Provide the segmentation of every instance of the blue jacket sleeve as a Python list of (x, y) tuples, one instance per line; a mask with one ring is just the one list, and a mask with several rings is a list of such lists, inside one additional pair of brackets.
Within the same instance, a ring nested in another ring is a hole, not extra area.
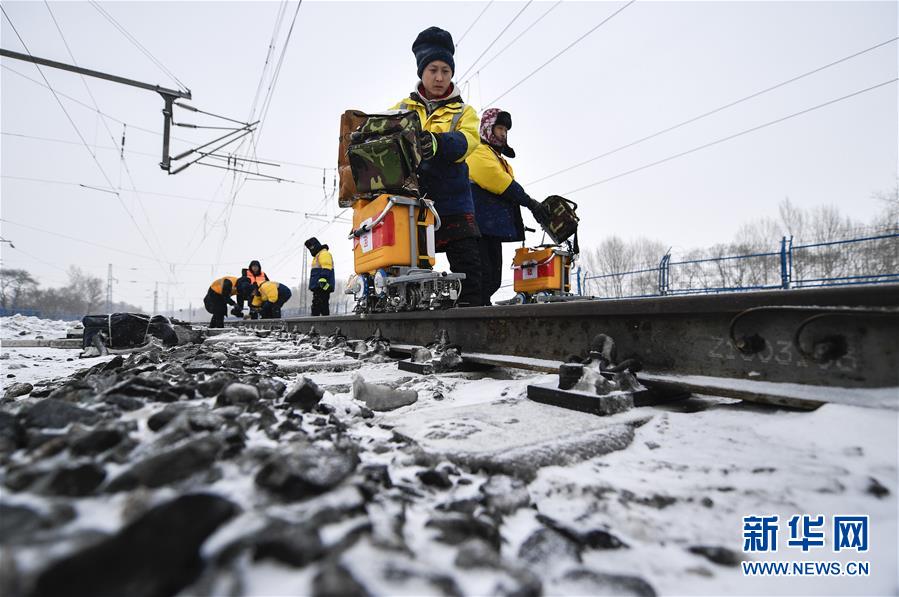
[(232, 305), (236, 304), (231, 297), (233, 286), (229, 279), (224, 279), (222, 286), (222, 295), (225, 299), (227, 304)]
[(503, 199), (526, 208), (531, 199), (529, 195), (524, 190), (522, 186), (518, 182), (513, 180), (507, 189), (499, 197)]
[(435, 157), (446, 162), (455, 162), (466, 156), (468, 152), (468, 141), (463, 133), (459, 132), (450, 132), (446, 133), (434, 133), (437, 140), (437, 150)]

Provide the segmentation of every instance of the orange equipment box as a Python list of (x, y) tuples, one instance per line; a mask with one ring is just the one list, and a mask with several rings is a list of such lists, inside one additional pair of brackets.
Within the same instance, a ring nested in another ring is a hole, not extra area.
[(521, 247), (516, 250), (513, 261), (514, 275), (514, 291), (532, 294), (543, 291), (569, 292), (570, 288), (570, 269), (572, 261), (570, 253), (561, 249), (550, 247), (539, 249)]
[[(354, 269), (357, 274), (373, 273), (379, 269), (397, 266), (406, 267), (433, 267), (435, 263), (434, 214), (417, 199), (387, 194), (383, 194), (372, 200), (358, 200), (353, 205), (353, 230), (359, 230), (363, 225), (371, 228), (354, 238)], [(372, 226), (386, 210), (386, 214), (377, 225)]]

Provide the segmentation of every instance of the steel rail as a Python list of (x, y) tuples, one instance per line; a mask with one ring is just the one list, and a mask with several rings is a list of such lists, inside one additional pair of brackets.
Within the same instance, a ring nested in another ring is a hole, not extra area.
[[(720, 295), (701, 295), (452, 309), (443, 311), (289, 318), (277, 320), (227, 321), (226, 326), (245, 326), (306, 332), (313, 326), (322, 334), (331, 334), (337, 326), (349, 338), (364, 339), (378, 330), (394, 343), (425, 345), (442, 329), (466, 352), (561, 360), (572, 354), (583, 354), (596, 334), (605, 333), (616, 340), (619, 358), (636, 358), (642, 362), (646, 371), (659, 374), (710, 376), (750, 381), (782, 382), (848, 388), (899, 387), (899, 283), (864, 286), (767, 291)], [(802, 331), (803, 350), (794, 346), (795, 331), (812, 317), (844, 307), (855, 307), (852, 317), (820, 317)], [(820, 355), (817, 361), (803, 355)]]

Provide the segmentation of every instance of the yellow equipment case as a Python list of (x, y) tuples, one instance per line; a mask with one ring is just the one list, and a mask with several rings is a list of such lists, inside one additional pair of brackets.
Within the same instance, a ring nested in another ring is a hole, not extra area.
[(432, 268), (435, 263), (435, 214), (417, 199), (383, 194), (372, 200), (360, 199), (353, 204), (353, 229), (362, 233), (354, 236), (354, 265), (356, 274), (374, 274), (378, 269), (396, 267)]
[(516, 250), (513, 261), (514, 277), (514, 289), (516, 293), (522, 293), (530, 296), (540, 293), (557, 293), (564, 294), (570, 292), (570, 270), (573, 259), (573, 253), (557, 247), (549, 247), (533, 249), (525, 247), (521, 247)]
[(393, 111), (373, 115), (349, 109), (342, 116), (339, 155), (340, 189), (339, 204), (353, 209), (353, 228), (348, 237), (353, 241), (354, 267), (355, 275), (348, 280), (346, 292), (356, 298), (355, 312), (365, 313), (447, 308), (455, 306), (465, 275), (460, 273), (435, 272), (435, 232), (440, 226), (440, 219), (432, 201), (421, 196), (416, 170), (422, 159), (419, 139), (421, 124), (415, 111)]

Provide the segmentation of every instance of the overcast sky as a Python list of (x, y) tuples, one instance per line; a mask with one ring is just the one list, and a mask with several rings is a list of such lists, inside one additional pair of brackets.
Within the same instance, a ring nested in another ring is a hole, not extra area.
[[(105, 279), (109, 262), (117, 279), (114, 298), (151, 308), (154, 283), (159, 281), (161, 309), (167, 291), (175, 306), (199, 308), (210, 281), (258, 258), (271, 278), (293, 286), (299, 281), (303, 240), (314, 233), (331, 247), (340, 279), (352, 270), (351, 246), (332, 189), (340, 114), (345, 108), (380, 111), (407, 95), (417, 81), (411, 43), (419, 31), (433, 24), (449, 30), (459, 44), (455, 55), (457, 84), (468, 70), (465, 97), (477, 110), (497, 106), (512, 113), (516, 177), (534, 198), (563, 194), (580, 204), (582, 249), (610, 235), (657, 239), (679, 251), (729, 241), (743, 222), (775, 214), (784, 196), (803, 208), (835, 204), (858, 219), (868, 220), (883, 207), (871, 195), (893, 187), (897, 174), (897, 86), (895, 82), (729, 141), (581, 190), (587, 186), (728, 136), (897, 78), (896, 41), (666, 134), (536, 183), (529, 183), (897, 36), (897, 2), (636, 2), (546, 63), (627, 3), (621, 2), (458, 2), (305, 2), (301, 6), (271, 2), (105, 2), (98, 5), (169, 72), (162, 70), (89, 2), (3, 2), (3, 7), (32, 54), (154, 84), (191, 89), (193, 106), (241, 121), (266, 115), (256, 138), (256, 157), (281, 166), (260, 166), (262, 172), (295, 182), (270, 182), (196, 164), (172, 177), (160, 169), (162, 99), (155, 93), (98, 80), (77, 75), (44, 67), (42, 73), (59, 95), (71, 123), (33, 64), (2, 58), (2, 147), (2, 236), (16, 246), (2, 245), (2, 266), (29, 269), (44, 286), (61, 286), (71, 263)], [(171, 155), (213, 139), (225, 131), (175, 128)], [(25, 52), (7, 17), (2, 17), (2, 48)], [(229, 124), (176, 108), (176, 121), (220, 126)], [(272, 80), (295, 13), (296, 19), (276, 82)], [(127, 128), (124, 161), (119, 156), (124, 122)]]

